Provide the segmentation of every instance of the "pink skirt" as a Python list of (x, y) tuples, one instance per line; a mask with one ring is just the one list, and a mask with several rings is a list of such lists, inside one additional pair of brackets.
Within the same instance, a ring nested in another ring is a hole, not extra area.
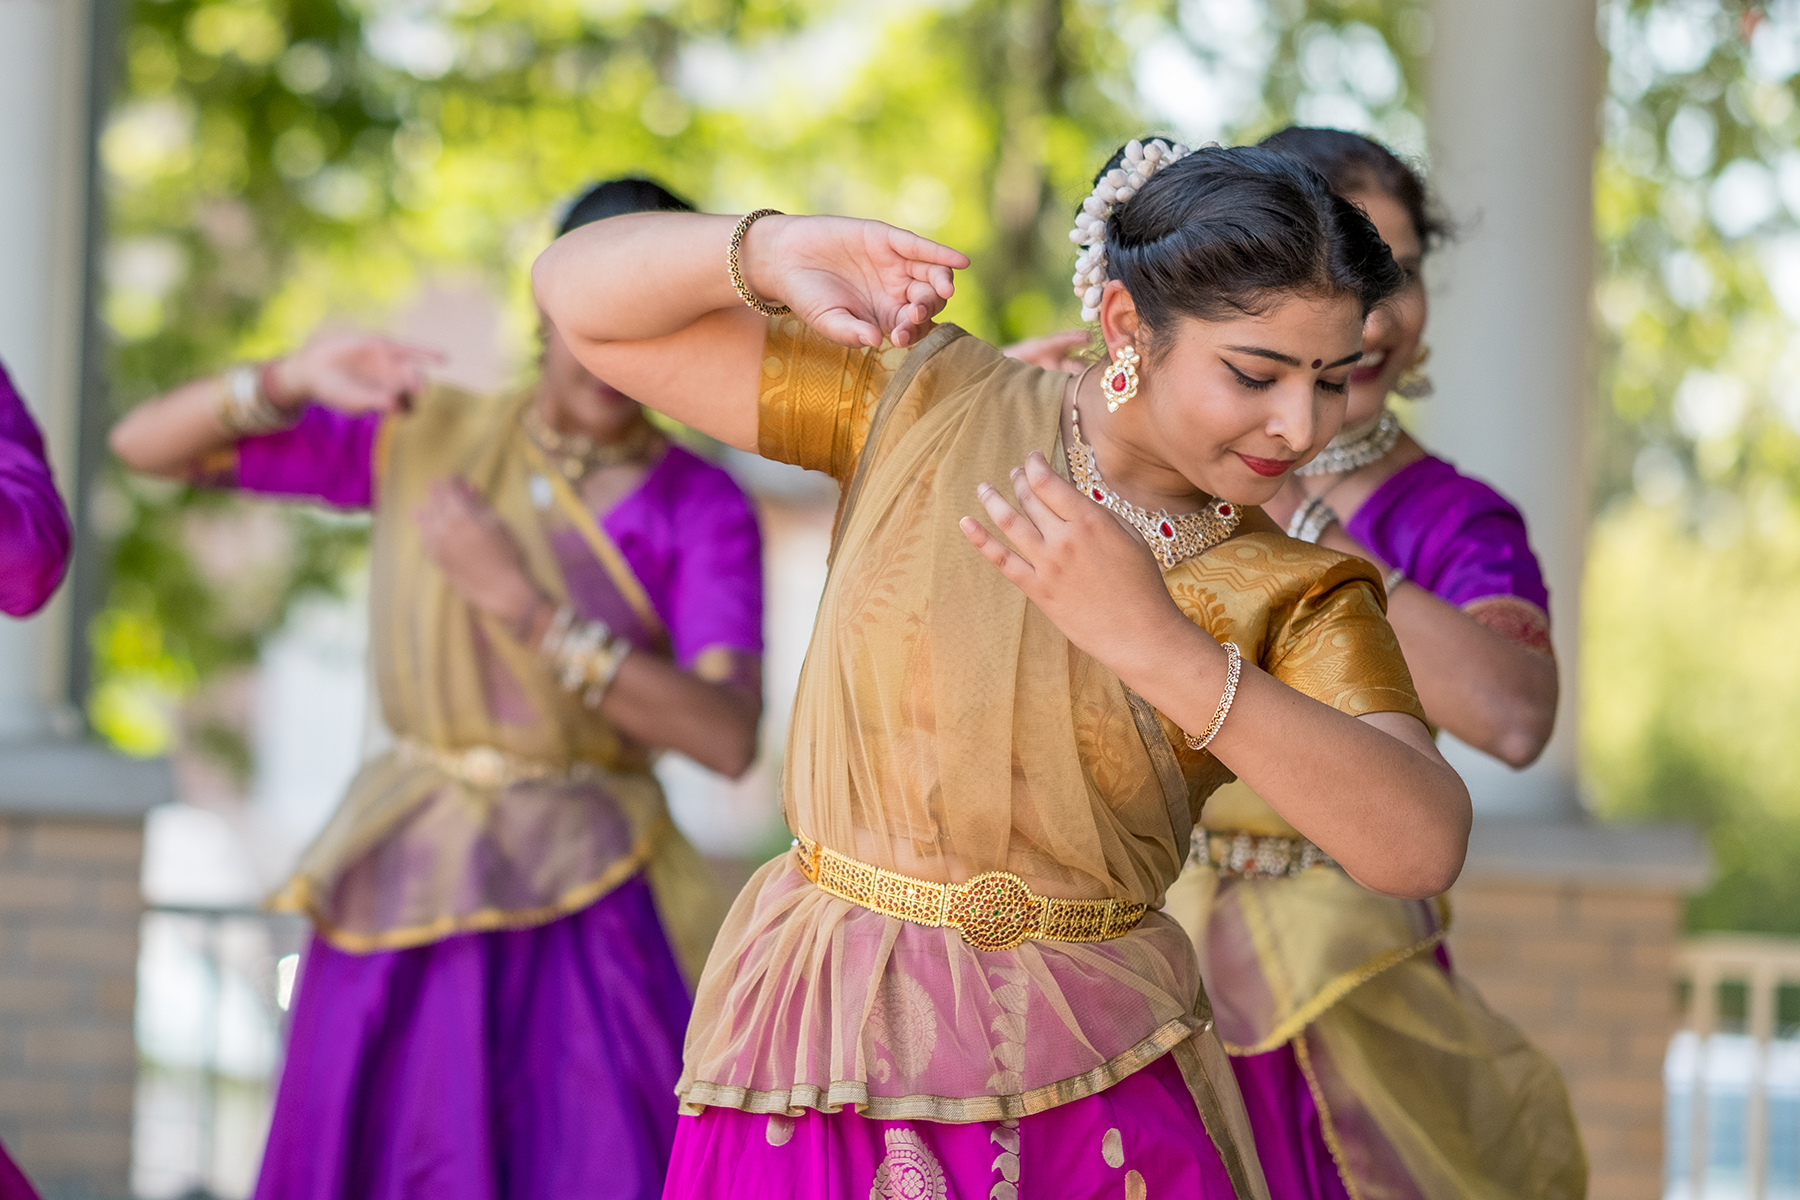
[(1231, 1182), (1173, 1058), (1166, 1055), (1105, 1091), (1019, 1120), (965, 1124), (867, 1119), (848, 1109), (829, 1114), (809, 1110), (797, 1118), (718, 1107), (680, 1118), (664, 1200), (1034, 1200), (1144, 1200), (1146, 1196), (1231, 1200)]

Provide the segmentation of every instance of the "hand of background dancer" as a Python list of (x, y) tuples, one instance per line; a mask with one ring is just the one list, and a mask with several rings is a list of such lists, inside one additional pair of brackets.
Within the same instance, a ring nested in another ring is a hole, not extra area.
[(326, 335), (313, 339), (302, 350), (273, 362), (267, 376), (270, 402), (287, 409), (310, 401), (346, 412), (404, 412), (426, 383), (425, 368), (443, 362), (441, 353), (379, 336), (355, 333)]
[(1047, 370), (1059, 370), (1079, 376), (1088, 366), (1088, 362), (1077, 355), (1091, 344), (1092, 336), (1088, 330), (1068, 330), (1015, 343), (1003, 348), (1003, 353), (1007, 356)]
[(460, 596), (472, 606), (506, 623), (525, 641), (536, 618), (552, 606), (527, 576), (523, 554), (506, 526), (478, 492), (464, 479), (454, 477), (433, 483), (426, 502), (414, 512), (426, 550)]

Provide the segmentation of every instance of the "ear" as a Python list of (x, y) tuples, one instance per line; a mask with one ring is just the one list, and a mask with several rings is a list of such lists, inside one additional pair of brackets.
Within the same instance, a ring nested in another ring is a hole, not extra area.
[(1127, 344), (1142, 349), (1140, 344), (1143, 331), (1140, 318), (1133, 299), (1121, 281), (1109, 280), (1104, 286), (1103, 296), (1100, 304), (1099, 321), (1109, 357)]

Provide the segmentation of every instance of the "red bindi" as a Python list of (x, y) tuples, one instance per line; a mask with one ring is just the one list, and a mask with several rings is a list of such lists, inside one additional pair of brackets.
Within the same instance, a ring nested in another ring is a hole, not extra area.
[(1322, 359), (1315, 359), (1312, 364), (1312, 369), (1319, 369), (1322, 365)]

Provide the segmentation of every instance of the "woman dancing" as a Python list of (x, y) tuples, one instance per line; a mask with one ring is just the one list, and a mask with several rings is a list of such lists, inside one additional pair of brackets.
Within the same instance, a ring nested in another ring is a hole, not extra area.
[[(1448, 903), (1384, 897), (1359, 886), (1246, 780), (1219, 789), (1202, 812), (1192, 867), (1171, 891), (1167, 911), (1194, 932), (1212, 1001), (1275, 1195), (1318, 1200), (1389, 1197), (1449, 1200), (1481, 1195), (1570, 1200), (1586, 1195), (1586, 1163), (1563, 1083), (1554, 1066), (1453, 973), (1441, 941), (1448, 926)], [(1290, 127), (1262, 143), (1310, 164), (1370, 217), (1406, 275), (1406, 285), (1371, 316), (1350, 385), (1345, 428), (1316, 459), (1294, 473), (1266, 508), (1294, 536), (1372, 561), (1383, 571), (1392, 623), (1431, 721), (1518, 767), (1534, 759), (1548, 739), (1556, 705), (1557, 673), (1548, 638), (1547, 594), (1519, 512), (1493, 489), (1429, 455), (1404, 433), (1386, 406), (1390, 392), (1419, 392), (1426, 303), (1419, 262), (1439, 230), (1419, 177), (1386, 150), (1358, 134)]]
[[(697, 969), (719, 919), (701, 863), (671, 826), (650, 765), (652, 747), (671, 747), (724, 774), (740, 774), (752, 760), (760, 708), (761, 588), (759, 535), (750, 504), (726, 474), (662, 437), (628, 395), (590, 374), (546, 324), (540, 378), (517, 397), (487, 399), (423, 383), (421, 353), (369, 336), (327, 339), (285, 359), (189, 385), (136, 411), (114, 430), (113, 447), (135, 469), (374, 511), (371, 659), (395, 747), (368, 764), (276, 903), (307, 913), (316, 927), (296, 995), (291, 1038), (256, 1196), (261, 1200), (639, 1198), (660, 1195), (675, 1129), (674, 1087), (690, 1001), (676, 953)], [(564, 229), (623, 212), (687, 207), (653, 184), (628, 179), (599, 186), (573, 207)]]
[[(1266, 1195), (1186, 933), (1154, 909), (1181, 868), (1199, 801), (1235, 771), (1376, 891), (1434, 896), (1458, 873), (1470, 824), (1467, 791), (1433, 748), (1368, 564), (1291, 540), (1242, 506), (1264, 502), (1338, 431), (1365, 314), (1402, 282), (1374, 227), (1309, 168), (1264, 149), (1186, 150), (1159, 140), (1128, 145), (1108, 164), (1080, 215), (1078, 288), (1105, 335), (1112, 365), (1079, 381), (1016, 362), (952, 326), (933, 327), (963, 256), (882, 223), (830, 217), (639, 215), (586, 227), (556, 242), (533, 269), (540, 303), (584, 363), (652, 405), (731, 444), (833, 473), (845, 484), (828, 582), (797, 699), (783, 788), (796, 849), (762, 868), (735, 903), (701, 982), (679, 1090), (684, 1106), (668, 1197)], [(999, 536), (967, 514), (977, 502)]]

